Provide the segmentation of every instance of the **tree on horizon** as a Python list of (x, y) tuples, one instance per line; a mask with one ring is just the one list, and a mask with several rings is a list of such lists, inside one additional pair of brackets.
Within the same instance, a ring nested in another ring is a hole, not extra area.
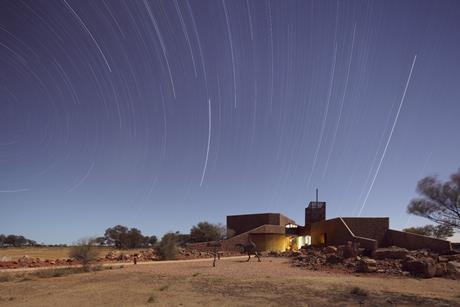
[(422, 196), (412, 200), (406, 209), (408, 213), (426, 218), (438, 224), (446, 227), (450, 227), (454, 229), (460, 230), (460, 168), (457, 172), (452, 174), (449, 180), (442, 182), (435, 176), (429, 176), (420, 180), (417, 185), (417, 192)]

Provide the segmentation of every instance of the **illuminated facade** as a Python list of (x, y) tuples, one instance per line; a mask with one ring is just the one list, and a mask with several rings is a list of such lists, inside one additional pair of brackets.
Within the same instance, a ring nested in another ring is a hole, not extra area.
[(306, 245), (343, 245), (349, 242), (357, 243), (362, 248), (371, 251), (379, 247), (394, 245), (411, 249), (427, 248), (436, 251), (451, 250), (451, 245), (448, 241), (412, 234), (390, 229), (388, 217), (339, 217), (326, 220), (326, 202), (311, 201), (305, 210), (305, 222), (304, 226), (299, 225), (293, 220), (279, 213), (269, 213), (238, 215), (227, 216), (227, 230), (229, 238), (224, 242), (224, 246), (230, 250), (235, 243), (242, 243), (252, 240), (260, 251), (275, 251), (296, 250)]

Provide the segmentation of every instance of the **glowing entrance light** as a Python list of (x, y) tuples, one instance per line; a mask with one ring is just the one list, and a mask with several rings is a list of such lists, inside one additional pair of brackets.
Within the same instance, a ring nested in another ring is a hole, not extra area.
[(304, 246), (307, 245), (311, 245), (311, 236), (298, 236), (296, 239), (296, 244), (299, 249)]

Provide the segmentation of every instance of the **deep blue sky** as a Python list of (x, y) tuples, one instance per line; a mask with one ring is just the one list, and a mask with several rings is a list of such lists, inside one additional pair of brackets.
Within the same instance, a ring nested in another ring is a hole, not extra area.
[(415, 194), (416, 182), (425, 175), (437, 174), (444, 179), (460, 167), (460, 124), (460, 1), (118, 1), (34, 1), (2, 0), (0, 9), (0, 233), (18, 233), (42, 242), (71, 242), (85, 236), (101, 235), (106, 228), (119, 223), (140, 228), (146, 234), (160, 235), (169, 230), (187, 231), (200, 220), (225, 223), (225, 215), (261, 212), (282, 212), (303, 225), (304, 206), (314, 197), (314, 188), (319, 187), (321, 200), (328, 201), (327, 216), (390, 216), (393, 228), (429, 223), (419, 218), (409, 218), (404, 209)]

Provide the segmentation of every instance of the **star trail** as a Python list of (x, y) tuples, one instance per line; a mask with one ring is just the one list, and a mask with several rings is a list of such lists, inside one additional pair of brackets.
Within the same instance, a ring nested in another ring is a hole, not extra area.
[(0, 233), (19, 233), (38, 241), (51, 242), (70, 242), (84, 236), (100, 234), (108, 227), (120, 223), (159, 235), (170, 230), (186, 231), (199, 221), (224, 222), (225, 215), (262, 212), (281, 212), (302, 222), (305, 205), (314, 198), (314, 188), (319, 188), (320, 198), (328, 203), (328, 216), (390, 216), (393, 229), (424, 223), (420, 218), (409, 218), (404, 209), (415, 194), (416, 182), (424, 176), (435, 174), (445, 178), (459, 167), (460, 69), (460, 3), (456, 1), (301, 1), (202, 0), (140, 1), (4, 0), (0, 2), (0, 209)]

